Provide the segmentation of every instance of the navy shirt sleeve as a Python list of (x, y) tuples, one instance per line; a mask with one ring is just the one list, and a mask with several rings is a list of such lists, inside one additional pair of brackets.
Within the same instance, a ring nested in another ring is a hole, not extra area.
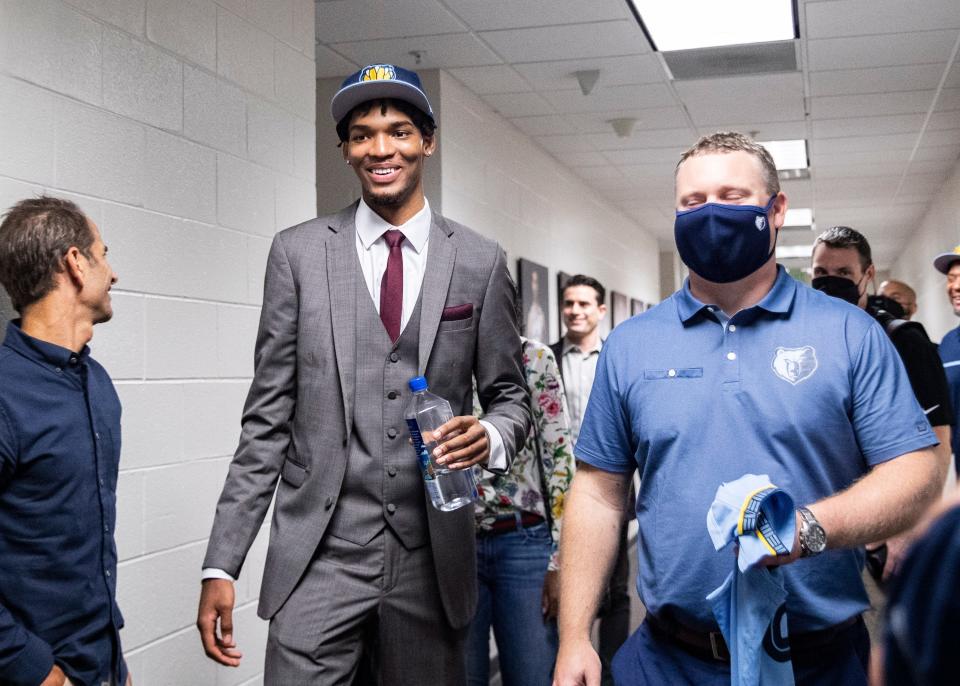
[(618, 385), (618, 379), (614, 361), (619, 338), (613, 334), (602, 349), (597, 366), (597, 371), (578, 439), (575, 446), (575, 455), (579, 460), (606, 471), (622, 473), (631, 471), (636, 467), (630, 422)]
[(917, 401), (899, 356), (883, 329), (874, 322), (867, 329), (852, 365), (852, 424), (864, 458), (871, 467), (906, 453), (936, 445), (937, 440), (927, 419)]
[[(52, 647), (44, 641), (24, 628), (12, 615), (4, 605), (0, 602), (0, 683), (16, 686), (34, 686), (42, 682), (52, 668), (54, 663)], [(17, 444), (16, 434), (7, 414), (0, 403), (0, 493), (11, 479), (16, 466)]]

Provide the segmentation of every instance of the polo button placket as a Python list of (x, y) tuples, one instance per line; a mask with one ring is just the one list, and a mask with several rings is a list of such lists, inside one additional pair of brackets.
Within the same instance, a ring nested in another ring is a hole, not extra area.
[(724, 358), (723, 367), (723, 389), (729, 391), (737, 391), (740, 387), (740, 371), (739, 350), (738, 352), (740, 337), (731, 335), (737, 331), (737, 326), (728, 320), (724, 328), (723, 341)]

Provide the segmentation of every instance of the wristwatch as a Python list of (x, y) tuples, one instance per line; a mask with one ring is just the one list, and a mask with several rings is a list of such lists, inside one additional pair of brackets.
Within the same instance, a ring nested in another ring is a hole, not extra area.
[(805, 507), (798, 508), (801, 519), (799, 538), (801, 557), (811, 557), (821, 553), (826, 549), (827, 537), (825, 531), (811, 511)]

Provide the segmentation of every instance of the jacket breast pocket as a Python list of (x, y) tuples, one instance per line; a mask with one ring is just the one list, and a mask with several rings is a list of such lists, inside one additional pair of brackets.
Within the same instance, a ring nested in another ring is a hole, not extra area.
[(474, 318), (472, 314), (469, 318), (463, 319), (440, 321), (438, 327), (438, 333), (448, 332), (465, 331), (473, 328)]
[(285, 459), (281, 471), (281, 477), (285, 483), (294, 488), (299, 488), (304, 482), (308, 473), (305, 467), (294, 462), (289, 459)]
[(701, 378), (703, 375), (703, 368), (669, 368), (665, 369), (648, 369), (644, 370), (644, 376), (645, 380), (663, 380), (686, 379)]

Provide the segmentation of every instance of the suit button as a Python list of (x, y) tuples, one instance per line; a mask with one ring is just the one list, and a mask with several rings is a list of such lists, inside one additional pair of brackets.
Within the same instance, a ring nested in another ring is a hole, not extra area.
[(324, 505), (325, 509), (329, 509), (332, 507), (333, 503), (333, 498), (330, 496), (328, 496), (325, 501)]
[(399, 394), (395, 391), (390, 391), (387, 395), (388, 399), (393, 400), (397, 398)]
[(390, 361), (394, 363), (398, 362), (399, 358), (399, 354), (395, 352), (392, 352), (389, 357)]
[(396, 476), (397, 470), (395, 466), (392, 465), (387, 468), (387, 472), (390, 477), (392, 477)]
[(395, 504), (391, 503), (389, 503), (386, 508), (388, 513), (392, 515), (393, 514), (395, 513), (397, 508)]
[(391, 428), (387, 430), (387, 436), (391, 439), (395, 439), (397, 435), (397, 433), (396, 429), (395, 429), (391, 427)]

